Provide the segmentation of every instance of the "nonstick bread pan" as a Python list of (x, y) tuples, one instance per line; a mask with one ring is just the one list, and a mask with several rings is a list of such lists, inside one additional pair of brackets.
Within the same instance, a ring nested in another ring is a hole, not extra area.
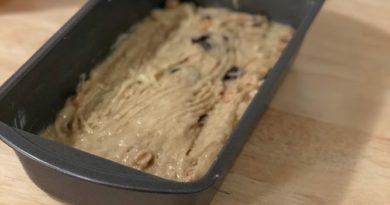
[(197, 0), (196, 4), (206, 7), (225, 7), (246, 12), (266, 15), (273, 20), (290, 24), (296, 29), (294, 36), (267, 77), (263, 85), (249, 106), (207, 174), (197, 182), (177, 182), (159, 178), (113, 162), (40, 137), (38, 133), (55, 120), (56, 114), (64, 105), (66, 98), (73, 94), (82, 74), (87, 73), (109, 53), (118, 36), (148, 15), (153, 8), (161, 7), (165, 2), (161, 0), (89, 0), (71, 20), (67, 23), (2, 86), (0, 92), (0, 139), (14, 149), (28, 175), (36, 185), (54, 197), (71, 204), (87, 205), (91, 204), (134, 205), (208, 205), (258, 122), (280, 81), (292, 63), (308, 29), (322, 6), (324, 0), (241, 0), (237, 1), (227, 0)]

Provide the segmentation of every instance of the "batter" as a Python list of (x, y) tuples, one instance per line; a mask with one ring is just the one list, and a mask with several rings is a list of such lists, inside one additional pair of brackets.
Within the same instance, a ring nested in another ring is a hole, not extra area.
[(235, 12), (220, 8), (197, 8), (190, 4), (182, 4), (168, 9), (156, 9), (145, 19), (122, 38), (111, 55), (91, 72), (90, 79), (80, 83), (76, 95), (68, 99), (64, 108), (58, 115), (56, 121), (45, 130), (43, 135), (48, 138), (119, 163), (132, 167), (163, 178), (184, 182), (197, 180), (207, 172), (239, 119), (262, 83), (264, 78), (278, 58), (293, 34), (293, 29), (289, 26), (270, 21), (264, 16)]

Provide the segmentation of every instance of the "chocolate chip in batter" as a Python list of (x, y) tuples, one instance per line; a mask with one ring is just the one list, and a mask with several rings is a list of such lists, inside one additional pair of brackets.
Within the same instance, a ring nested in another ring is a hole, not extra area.
[(208, 114), (204, 114), (200, 116), (198, 120), (198, 124), (201, 126), (202, 126), (206, 123), (208, 118)]
[(198, 44), (205, 50), (210, 50), (212, 47), (210, 43), (209, 44), (208, 39), (211, 37), (208, 35), (203, 35), (201, 36), (196, 38), (192, 38), (191, 41), (194, 44)]
[(230, 80), (234, 80), (238, 78), (239, 76), (239, 68), (236, 66), (232, 66), (225, 74), (223, 78), (224, 81)]
[(173, 74), (179, 71), (181, 69), (179, 68), (174, 68), (169, 71), (171, 73), (169, 74)]

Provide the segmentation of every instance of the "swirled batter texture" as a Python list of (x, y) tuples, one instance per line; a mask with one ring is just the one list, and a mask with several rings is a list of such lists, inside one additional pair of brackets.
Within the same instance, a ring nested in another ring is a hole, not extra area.
[(48, 138), (119, 163), (168, 179), (180, 181), (193, 181), (205, 175), (230, 134), (269, 71), (279, 57), (292, 35), (293, 29), (288, 26), (270, 21), (264, 16), (235, 12), (220, 8), (197, 8), (190, 4), (183, 4), (175, 8), (153, 10), (150, 16), (134, 27), (120, 40), (112, 54), (91, 72), (89, 80), (80, 83), (77, 94), (69, 99), (54, 123), (47, 128), (42, 134)]

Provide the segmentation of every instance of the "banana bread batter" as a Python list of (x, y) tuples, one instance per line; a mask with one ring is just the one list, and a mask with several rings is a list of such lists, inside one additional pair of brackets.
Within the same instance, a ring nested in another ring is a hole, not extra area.
[(58, 115), (56, 121), (45, 130), (43, 135), (48, 138), (125, 165), (168, 179), (179, 181), (194, 181), (203, 176), (209, 169), (230, 133), (261, 85), (265, 76), (279, 57), (294, 32), (291, 27), (270, 21), (264, 16), (235, 12), (220, 8), (197, 8), (190, 4), (182, 4), (173, 8), (152, 10), (152, 14), (121, 38), (112, 54), (91, 72), (90, 79), (80, 83), (76, 95), (68, 99), (64, 108)]

